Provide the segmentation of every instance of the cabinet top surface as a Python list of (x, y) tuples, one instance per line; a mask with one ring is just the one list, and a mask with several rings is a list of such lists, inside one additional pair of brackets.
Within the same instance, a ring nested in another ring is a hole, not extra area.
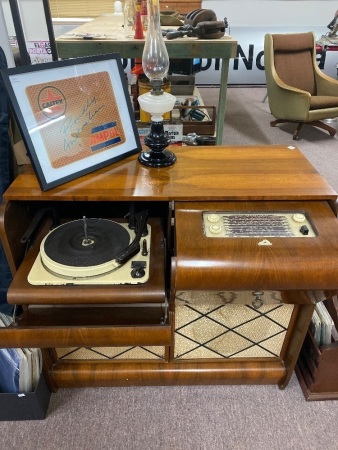
[(173, 166), (165, 168), (148, 168), (138, 163), (138, 154), (45, 192), (41, 191), (37, 178), (30, 167), (16, 178), (4, 195), (4, 200), (103, 201), (188, 201), (255, 200), (336, 200), (337, 194), (298, 149), (284, 146), (248, 146), (242, 147), (221, 146), (217, 147), (173, 147), (178, 160)]

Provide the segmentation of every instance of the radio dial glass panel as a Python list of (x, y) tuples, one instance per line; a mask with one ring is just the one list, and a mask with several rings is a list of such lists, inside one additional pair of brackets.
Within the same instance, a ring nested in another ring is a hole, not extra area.
[(307, 214), (303, 211), (269, 212), (247, 212), (249, 211), (238, 212), (218, 211), (220, 212), (208, 211), (202, 212), (204, 233), (207, 237), (214, 238), (249, 238), (256, 237), (260, 238), (283, 237), (289, 238), (300, 237), (312, 238), (316, 236), (316, 232)]

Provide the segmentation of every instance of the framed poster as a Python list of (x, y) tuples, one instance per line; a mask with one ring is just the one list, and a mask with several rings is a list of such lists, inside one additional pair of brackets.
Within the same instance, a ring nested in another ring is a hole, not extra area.
[(42, 190), (44, 191), (120, 160), (134, 153), (141, 151), (141, 145), (138, 133), (120, 57), (117, 53), (86, 57), (8, 69), (1, 72), (20, 130)]

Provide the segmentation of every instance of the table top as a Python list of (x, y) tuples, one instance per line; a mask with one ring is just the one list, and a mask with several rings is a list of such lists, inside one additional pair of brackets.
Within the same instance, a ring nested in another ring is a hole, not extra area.
[[(122, 19), (111, 16), (101, 16), (91, 21), (86, 23), (58, 37), (56, 41), (59, 56), (62, 58), (76, 57), (113, 52), (118, 52), (124, 58), (133, 58), (142, 56), (145, 39), (136, 39), (125, 36), (122, 24)], [(200, 39), (196, 37), (184, 37), (171, 40), (164, 39), (170, 57), (181, 58), (232, 58), (236, 57), (237, 45), (237, 41), (230, 36), (226, 34), (218, 39)]]
[(316, 42), (317, 51), (319, 49), (324, 49), (328, 51), (338, 51), (338, 38), (337, 36), (331, 37), (324, 35)]
[(173, 166), (164, 168), (148, 168), (139, 163), (137, 154), (94, 172), (44, 192), (40, 189), (38, 181), (31, 167), (17, 177), (4, 195), (4, 200), (65, 201), (195, 201), (294, 200), (328, 200), (335, 201), (337, 197), (336, 193), (297, 148), (277, 145), (269, 146), (261, 146), (171, 147), (177, 157), (177, 161)]

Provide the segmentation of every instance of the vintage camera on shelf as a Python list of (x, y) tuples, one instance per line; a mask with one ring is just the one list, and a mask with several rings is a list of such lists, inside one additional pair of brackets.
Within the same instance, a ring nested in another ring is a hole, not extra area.
[(180, 104), (182, 105), (181, 106), (185, 107), (180, 110), (180, 117), (182, 121), (185, 120), (193, 120), (202, 121), (207, 116), (204, 112), (199, 109), (194, 108), (195, 106), (199, 106), (199, 100), (194, 98), (186, 98), (184, 102)]
[(203, 145), (203, 146), (210, 145), (215, 145), (216, 143), (216, 138), (213, 136), (202, 136), (197, 134), (193, 132), (194, 133), (189, 133), (185, 136), (183, 136), (183, 140), (182, 142), (186, 145), (190, 146), (194, 146)]

